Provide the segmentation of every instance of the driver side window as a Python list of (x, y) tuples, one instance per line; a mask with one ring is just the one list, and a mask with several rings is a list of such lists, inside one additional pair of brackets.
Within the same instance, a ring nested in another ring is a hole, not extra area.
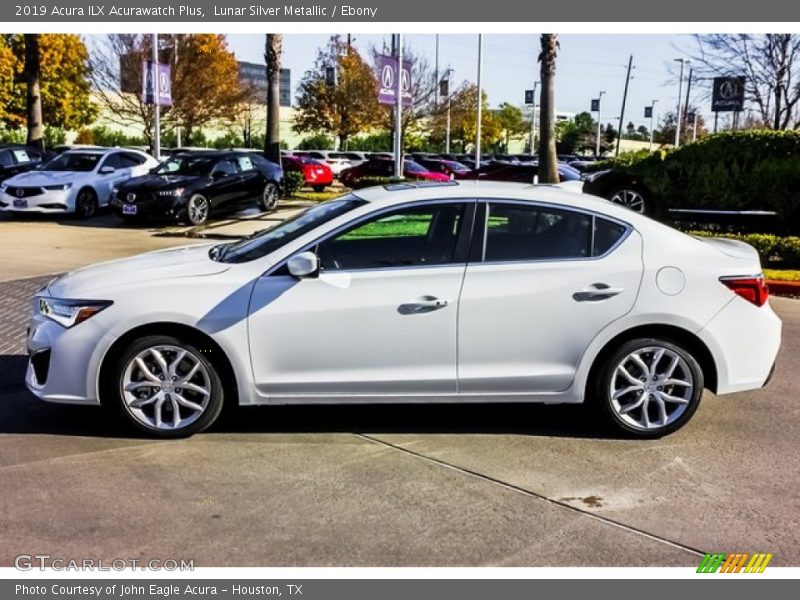
[(238, 171), (236, 164), (232, 159), (224, 159), (219, 161), (213, 169), (213, 173), (222, 176), (228, 176), (235, 175)]
[(457, 203), (420, 206), (385, 213), (351, 228), (321, 243), (317, 250), (322, 270), (343, 270), (441, 265), (454, 262), (457, 240), (464, 220), (465, 204)]

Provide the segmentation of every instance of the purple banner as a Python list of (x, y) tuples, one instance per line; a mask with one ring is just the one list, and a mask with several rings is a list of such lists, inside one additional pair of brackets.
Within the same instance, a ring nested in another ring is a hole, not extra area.
[[(161, 106), (172, 106), (171, 89), (171, 71), (169, 65), (160, 63), (157, 64), (154, 72), (152, 61), (142, 61), (142, 100), (147, 104), (154, 104), (157, 102)], [(158, 80), (158, 96), (155, 100), (154, 79), (154, 74)]]
[[(379, 55), (376, 60), (376, 65), (378, 85), (378, 100), (380, 104), (396, 105), (397, 77), (397, 58), (389, 55)], [(403, 106), (408, 107), (413, 105), (413, 93), (414, 93), (411, 75), (411, 62), (403, 59), (403, 67), (401, 76), (402, 98)]]

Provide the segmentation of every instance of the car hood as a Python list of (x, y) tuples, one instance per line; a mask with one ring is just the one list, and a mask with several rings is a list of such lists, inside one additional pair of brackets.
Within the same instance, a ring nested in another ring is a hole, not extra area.
[(67, 183), (81, 177), (88, 175), (90, 172), (58, 171), (29, 171), (14, 176), (5, 181), (6, 185), (29, 186), (35, 187), (40, 186)]
[(48, 288), (49, 293), (55, 297), (85, 299), (101, 291), (111, 292), (137, 283), (161, 280), (214, 275), (230, 269), (229, 264), (214, 261), (209, 258), (208, 253), (212, 244), (202, 244), (155, 251), (127, 258), (100, 263), (75, 270), (53, 281)]
[(142, 176), (135, 177), (128, 180), (121, 184), (118, 189), (126, 191), (131, 190), (156, 190), (167, 189), (190, 184), (204, 178), (199, 176), (177, 175), (157, 175), (150, 174)]

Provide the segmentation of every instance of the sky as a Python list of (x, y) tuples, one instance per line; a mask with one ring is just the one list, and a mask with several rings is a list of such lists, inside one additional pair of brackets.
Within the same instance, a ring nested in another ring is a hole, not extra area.
[[(649, 127), (649, 119), (644, 118), (644, 108), (655, 100), (656, 123), (660, 115), (676, 108), (678, 92), (676, 58), (687, 58), (695, 46), (690, 35), (643, 35), (623, 34), (611, 35), (573, 34), (559, 36), (560, 46), (557, 63), (556, 84), (556, 105), (559, 112), (579, 113), (590, 108), (590, 100), (597, 97), (600, 90), (606, 92), (602, 99), (602, 122), (617, 125), (621, 107), (628, 59), (633, 54), (633, 66), (624, 121)], [(532, 88), (533, 81), (538, 80), (539, 33), (526, 35), (484, 35), (483, 82), (491, 108), (503, 102), (520, 105), (524, 102), (524, 90)], [(442, 72), (448, 65), (455, 69), (455, 80), (476, 82), (477, 76), (478, 35), (439, 35), (439, 65)], [(329, 35), (284, 34), (283, 53), (283, 67), (290, 68), (293, 88), (313, 63), (318, 48), (325, 45)], [(229, 44), (239, 60), (263, 63), (264, 36), (252, 34), (228, 35)], [(404, 45), (415, 53), (426, 56), (432, 67), (435, 62), (436, 35), (432, 34), (406, 34)], [(372, 46), (382, 47), (391, 37), (387, 35), (353, 35), (353, 45), (365, 55), (369, 55)], [(709, 100), (704, 97), (705, 91), (698, 88), (689, 103), (696, 101), (704, 114)]]

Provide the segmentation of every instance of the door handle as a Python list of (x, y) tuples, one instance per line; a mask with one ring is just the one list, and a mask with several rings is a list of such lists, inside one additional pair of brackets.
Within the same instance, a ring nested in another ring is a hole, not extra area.
[(449, 305), (449, 300), (437, 298), (432, 296), (423, 296), (411, 302), (402, 304), (398, 307), (398, 311), (402, 314), (416, 314), (430, 312), (444, 308)]
[(578, 302), (587, 301), (599, 301), (613, 297), (625, 291), (625, 288), (613, 288), (604, 283), (595, 283), (573, 294), (573, 299)]

